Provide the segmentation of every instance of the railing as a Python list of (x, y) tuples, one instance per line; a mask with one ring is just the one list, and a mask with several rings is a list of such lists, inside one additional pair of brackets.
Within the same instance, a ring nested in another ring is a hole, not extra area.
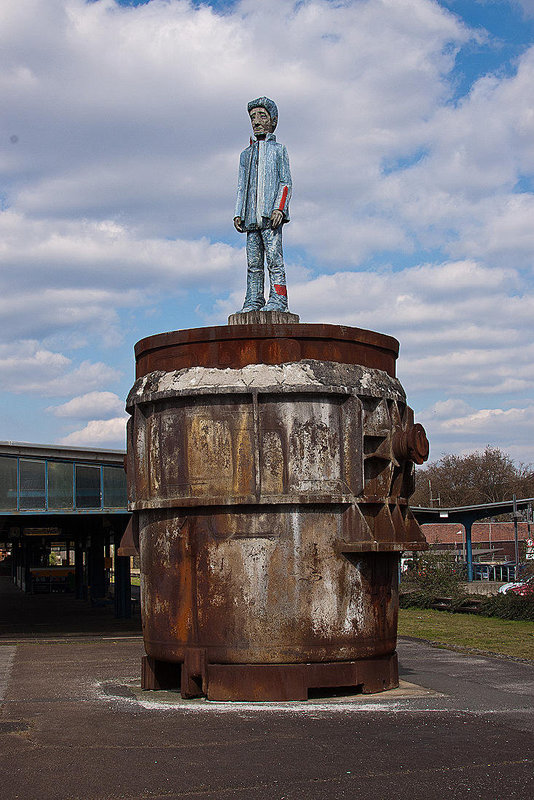
[(476, 581), (510, 582), (516, 579), (516, 567), (515, 563), (509, 564), (495, 564), (495, 565), (475, 563), (473, 565), (473, 579)]

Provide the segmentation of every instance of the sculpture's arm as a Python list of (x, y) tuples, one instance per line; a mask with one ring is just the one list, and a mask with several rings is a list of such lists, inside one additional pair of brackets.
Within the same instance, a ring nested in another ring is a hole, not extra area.
[(240, 156), (238, 177), (238, 181), (236, 203), (234, 215), (234, 226), (239, 232), (243, 232), (241, 217), (242, 210), (244, 206), (246, 188), (248, 183), (246, 151), (243, 151)]
[(276, 228), (285, 219), (289, 219), (288, 209), (292, 190), (292, 183), (288, 155), (286, 147), (282, 146), (278, 167), (279, 167), (279, 184), (273, 211), (271, 217), (272, 228)]

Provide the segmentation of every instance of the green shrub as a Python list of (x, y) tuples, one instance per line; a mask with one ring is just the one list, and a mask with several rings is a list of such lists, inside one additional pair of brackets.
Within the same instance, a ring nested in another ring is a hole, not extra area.
[(511, 594), (497, 594), (497, 595), (486, 597), (482, 602), (480, 608), (480, 613), (485, 616), (492, 617), (496, 617), (501, 619), (534, 621), (534, 599)]
[(407, 592), (401, 592), (399, 599), (400, 608), (420, 608), (424, 609), (432, 607), (436, 600), (435, 594), (422, 590), (415, 589)]
[(403, 575), (401, 581), (401, 590), (427, 597), (448, 597), (455, 600), (463, 595), (461, 585), (464, 575), (464, 570), (456, 561), (453, 552), (445, 552), (437, 553), (428, 551), (418, 557), (413, 569)]
[[(508, 620), (525, 621), (534, 621), (534, 599), (512, 595), (500, 594), (483, 598), (478, 608), (464, 609), (469, 613)], [(414, 589), (400, 594), (400, 608), (413, 608), (426, 609), (434, 607), (439, 599), (451, 596), (447, 594), (418, 589)], [(451, 605), (446, 610), (452, 612), (460, 610), (466, 599), (473, 596), (458, 594), (452, 597)]]
[[(463, 570), (456, 562), (453, 553), (438, 553), (429, 551), (419, 556), (412, 570), (402, 575), (400, 598), (400, 607), (426, 609), (434, 607), (437, 601), (447, 597), (451, 602), (447, 610), (454, 612), (461, 609), (466, 600), (473, 597), (463, 592), (462, 581), (466, 579)], [(508, 620), (534, 621), (534, 598), (522, 597), (512, 594), (497, 594), (483, 599), (477, 609), (465, 609), (472, 613)]]

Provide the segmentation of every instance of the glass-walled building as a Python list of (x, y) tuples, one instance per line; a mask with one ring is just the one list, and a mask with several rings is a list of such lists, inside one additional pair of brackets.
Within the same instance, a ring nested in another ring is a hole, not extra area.
[(127, 506), (126, 491), (126, 477), (122, 463), (112, 463), (123, 458), (123, 454), (112, 451), (67, 450), (63, 448), (6, 445), (0, 445), (0, 514), (47, 512), (117, 511), (124, 512)]
[(130, 557), (119, 555), (120, 542), (130, 518), (127, 508), (126, 475), (124, 469), (124, 452), (9, 442), (0, 442), (0, 550), (4, 557), (1, 567), (5, 575), (6, 553), (10, 564), (10, 574), (19, 588), (27, 592), (73, 590), (78, 598), (106, 602), (115, 602), (117, 616), (129, 616), (131, 603), (130, 584)]

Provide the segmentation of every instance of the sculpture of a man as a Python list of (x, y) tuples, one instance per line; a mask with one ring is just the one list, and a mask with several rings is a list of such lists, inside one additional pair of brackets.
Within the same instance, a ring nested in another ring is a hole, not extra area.
[[(234, 220), (236, 231), (247, 233), (247, 289), (242, 312), (259, 310), (268, 311), (288, 311), (286, 280), (282, 247), (282, 225), (289, 221), (289, 202), (291, 195), (291, 179), (288, 155), (285, 146), (277, 142), (274, 133), (278, 120), (278, 110), (276, 104), (267, 97), (261, 97), (247, 103), (255, 140), (251, 139), (250, 146), (242, 152), (240, 158), (237, 197)], [(264, 295), (264, 258), (267, 265), (270, 281), (270, 293), (266, 305)]]

